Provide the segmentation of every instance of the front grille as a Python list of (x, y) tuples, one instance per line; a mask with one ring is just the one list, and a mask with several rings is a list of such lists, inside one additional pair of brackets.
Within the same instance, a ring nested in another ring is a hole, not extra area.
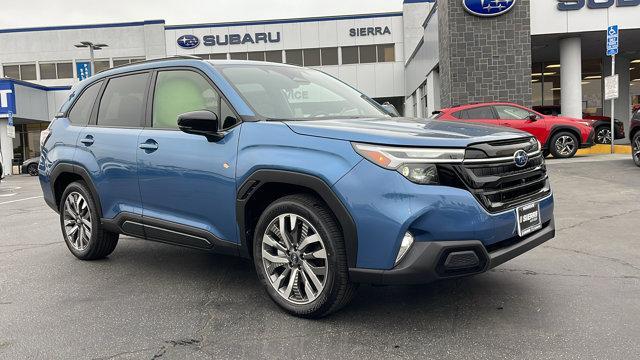
[[(510, 209), (529, 202), (540, 199), (548, 195), (550, 191), (543, 155), (538, 151), (531, 151), (530, 143), (527, 139), (518, 143), (509, 143), (509, 149), (504, 149), (504, 143), (487, 143), (471, 146), (474, 159), (481, 159), (481, 163), (467, 161), (460, 164), (448, 165), (440, 173), (445, 185), (463, 188), (471, 192), (489, 212), (494, 213)], [(513, 158), (505, 155), (510, 152), (512, 156), (520, 148), (532, 154), (527, 164), (521, 168), (516, 166)]]

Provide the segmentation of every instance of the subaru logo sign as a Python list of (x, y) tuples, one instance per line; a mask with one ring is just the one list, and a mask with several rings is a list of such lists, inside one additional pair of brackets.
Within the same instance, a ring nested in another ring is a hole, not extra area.
[(197, 47), (200, 43), (200, 42), (199, 38), (193, 35), (183, 35), (177, 39), (177, 43), (181, 48), (186, 49), (192, 49)]
[(521, 168), (527, 165), (529, 158), (528, 154), (523, 150), (519, 150), (514, 153), (514, 161), (517, 167)]
[(463, 5), (466, 11), (473, 15), (484, 17), (489, 17), (501, 15), (507, 12), (513, 8), (515, 4), (516, 0), (463, 0)]

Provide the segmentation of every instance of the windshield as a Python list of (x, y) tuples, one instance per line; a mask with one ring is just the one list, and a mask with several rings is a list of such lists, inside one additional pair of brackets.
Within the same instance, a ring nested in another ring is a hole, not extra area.
[(379, 105), (369, 98), (342, 82), (328, 75), (316, 70), (288, 66), (247, 64), (243, 65), (216, 65), (220, 71), (258, 115), (270, 119), (293, 120), (327, 118), (333, 118), (390, 117)]

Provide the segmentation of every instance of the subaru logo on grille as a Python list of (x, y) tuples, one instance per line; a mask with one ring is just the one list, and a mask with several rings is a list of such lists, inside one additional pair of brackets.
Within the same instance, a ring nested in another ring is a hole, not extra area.
[(463, 6), (470, 14), (483, 17), (488, 17), (501, 15), (507, 12), (512, 9), (515, 4), (516, 0), (463, 0)]
[(200, 42), (199, 38), (193, 35), (183, 35), (177, 39), (177, 43), (181, 48), (188, 49), (192, 49), (198, 46)]
[(516, 165), (516, 166), (521, 168), (527, 165), (529, 158), (528, 154), (523, 150), (518, 150), (518, 151), (514, 153), (514, 161)]

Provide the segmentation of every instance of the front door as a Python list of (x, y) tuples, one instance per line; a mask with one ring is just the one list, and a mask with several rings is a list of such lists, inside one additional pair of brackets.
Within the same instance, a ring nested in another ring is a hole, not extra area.
[[(238, 242), (235, 208), (236, 193), (235, 170), (238, 140), (240, 129), (235, 116), (212, 84), (199, 72), (185, 69), (157, 71), (155, 78), (151, 110), (147, 125), (138, 138), (138, 158), (139, 180), (143, 206), (143, 220), (147, 237), (157, 240), (178, 243), (188, 246), (210, 248), (217, 241)], [(177, 129), (177, 118), (180, 114), (198, 110), (209, 110), (217, 114), (222, 127), (229, 132), (220, 141), (210, 142), (203, 136), (188, 134)]]
[(546, 124), (543, 117), (536, 114), (535, 113), (523, 108), (509, 105), (496, 105), (495, 108), (501, 125), (524, 131), (529, 133), (536, 137), (542, 144), (546, 143), (546, 139), (547, 133), (546, 128)]

